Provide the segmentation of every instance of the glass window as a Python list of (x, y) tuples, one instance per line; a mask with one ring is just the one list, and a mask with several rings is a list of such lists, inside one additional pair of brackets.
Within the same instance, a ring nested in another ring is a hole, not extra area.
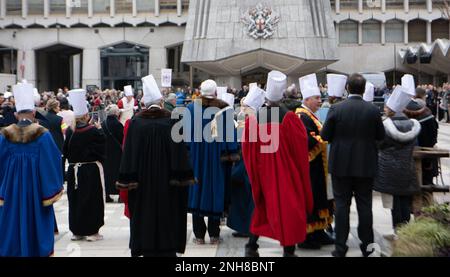
[(363, 21), (362, 35), (363, 43), (381, 43), (381, 24), (379, 21), (373, 20)]
[(449, 39), (449, 21), (444, 19), (439, 19), (432, 22), (432, 39), (433, 41), (437, 39)]
[(402, 43), (404, 40), (404, 22), (397, 20), (391, 20), (386, 22), (385, 27), (385, 39), (387, 43)]
[(78, 0), (76, 3), (76, 5), (72, 5), (71, 9), (71, 13), (74, 14), (88, 14), (88, 0)]
[(0, 46), (0, 73), (9, 74), (17, 74), (17, 50), (12, 50), (14, 49), (7, 48)]
[(354, 21), (350, 20), (347, 20), (340, 23), (339, 24), (339, 42), (342, 44), (357, 44), (358, 42), (358, 23)]
[(137, 11), (138, 13), (143, 12), (154, 12), (155, 6), (155, 1), (153, 0), (137, 0), (136, 3), (137, 7)]
[(44, 4), (42, 0), (28, 0), (28, 14), (33, 15), (43, 15), (44, 11)]
[(182, 0), (182, 11), (186, 11), (187, 12), (189, 8), (189, 0)]
[(426, 42), (426, 22), (422, 20), (418, 19), (414, 20), (413, 20), (408, 23), (408, 34), (409, 42)]
[(9, 15), (18, 15), (22, 14), (22, 1), (20, 0), (10, 0), (6, 1), (6, 14)]
[(160, 0), (160, 9), (163, 10), (176, 10), (177, 8), (177, 0)]
[(132, 7), (133, 1), (131, 0), (115, 0), (115, 9), (116, 13), (132, 13)]
[(94, 13), (110, 13), (110, 1), (108, 0), (96, 0), (94, 1), (93, 2), (93, 9)]
[(50, 14), (65, 14), (66, 12), (66, 1), (64, 0), (50, 0)]

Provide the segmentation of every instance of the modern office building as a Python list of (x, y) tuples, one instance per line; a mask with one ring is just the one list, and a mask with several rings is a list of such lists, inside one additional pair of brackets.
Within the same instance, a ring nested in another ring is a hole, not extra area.
[(120, 89), (128, 83), (140, 88), (140, 77), (151, 73), (159, 80), (162, 68), (173, 68), (173, 86), (196, 85), (204, 78), (213, 77), (221, 84), (237, 87), (241, 84), (264, 79), (268, 71), (275, 69), (285, 72), (293, 83), (300, 75), (319, 71), (322, 80), (325, 72), (351, 73), (356, 72), (385, 72), (390, 85), (404, 73), (412, 73), (423, 82), (440, 83), (448, 79), (450, 68), (447, 62), (449, 31), (448, 13), (444, 0), (248, 0), (14, 0), (0, 0), (0, 90), (23, 78), (35, 84), (39, 90), (55, 90), (61, 87), (83, 87), (94, 86)]

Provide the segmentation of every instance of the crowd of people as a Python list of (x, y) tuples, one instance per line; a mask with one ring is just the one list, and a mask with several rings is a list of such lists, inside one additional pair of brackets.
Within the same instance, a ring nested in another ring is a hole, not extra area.
[[(53, 254), (54, 234), (58, 229), (52, 205), (62, 196), (65, 181), (69, 207), (69, 227), (73, 241), (84, 240), (95, 242), (104, 238), (99, 232), (104, 223), (105, 202), (113, 202), (111, 195), (119, 194), (126, 215), (130, 220), (130, 247), (132, 256), (173, 257), (186, 250), (187, 213), (192, 214), (194, 244), (205, 244), (206, 232), (212, 245), (221, 243), (220, 224), (224, 216), (235, 237), (249, 237), (244, 256), (259, 257), (258, 240), (261, 235), (279, 241), (285, 257), (295, 257), (296, 248), (319, 249), (324, 245), (336, 245), (332, 256), (343, 257), (348, 252), (349, 216), (352, 197), (356, 199), (359, 221), (358, 233), (362, 255), (368, 256), (372, 253), (369, 247), (373, 242), (372, 190), (382, 193), (384, 207), (391, 209), (394, 230), (411, 219), (413, 196), (422, 193), (416, 177), (413, 159), (414, 146), (434, 147), (437, 142), (438, 125), (435, 115), (448, 106), (449, 84), (444, 85), (441, 92), (431, 87), (415, 86), (412, 75), (405, 75), (392, 92), (385, 91), (384, 117), (373, 103), (376, 93), (375, 87), (358, 74), (349, 75), (328, 74), (326, 87), (319, 85), (315, 73), (300, 78), (299, 85), (288, 86), (286, 74), (273, 70), (268, 75), (265, 90), (255, 83), (238, 90), (218, 86), (214, 80), (205, 80), (198, 89), (160, 90), (152, 75), (142, 78), (143, 90), (138, 92), (128, 85), (121, 91), (111, 90), (88, 92), (82, 89), (65, 89), (40, 94), (25, 80), (12, 87), (12, 93), (0, 95), (0, 161), (0, 256), (49, 256)], [(423, 184), (431, 184), (437, 173), (436, 160), (426, 160), (423, 164)], [(103, 121), (99, 116), (98, 111), (106, 113)]]

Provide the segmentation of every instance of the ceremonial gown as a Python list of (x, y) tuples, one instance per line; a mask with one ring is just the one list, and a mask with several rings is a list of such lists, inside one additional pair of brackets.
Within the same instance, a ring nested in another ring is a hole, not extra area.
[[(245, 164), (252, 187), (253, 196), (255, 207), (250, 228), (251, 234), (268, 237), (280, 241), (282, 246), (290, 246), (304, 241), (306, 237), (307, 214), (312, 212), (313, 204), (309, 173), (307, 137), (305, 127), (296, 114), (280, 107), (278, 116), (272, 118), (270, 106), (260, 109), (261, 119), (258, 123), (256, 116), (249, 116), (246, 120), (242, 150)], [(278, 136), (274, 134), (268, 142), (265, 134), (271, 134), (278, 129)], [(261, 147), (267, 147), (272, 144), (278, 146), (267, 149)]]
[(121, 164), (119, 181), (124, 188), (129, 188), (128, 195), (128, 205), (130, 213), (130, 246), (132, 256), (161, 256), (184, 252), (186, 243), (187, 223), (187, 205), (188, 185), (193, 185), (193, 174), (184, 142), (175, 143), (172, 139), (171, 132), (174, 122), (169, 111), (156, 108), (152, 108), (136, 115), (130, 122), (127, 132)]
[(310, 174), (312, 190), (314, 201), (314, 209), (312, 214), (308, 218), (308, 234), (317, 231), (327, 229), (333, 220), (332, 216), (333, 212), (332, 208), (333, 202), (328, 200), (327, 189), (328, 162), (327, 157), (327, 143), (322, 140), (320, 133), (322, 125), (319, 119), (310, 111), (305, 108), (299, 108), (296, 112), (300, 117), (306, 129), (308, 137), (308, 146), (310, 166)]
[(68, 179), (67, 192), (69, 204), (69, 229), (74, 235), (83, 236), (89, 236), (97, 234), (99, 230), (104, 224), (104, 178), (103, 165), (105, 154), (105, 137), (104, 132), (91, 125), (82, 124), (78, 124), (75, 131), (68, 129), (64, 146), (64, 155), (67, 159), (69, 163), (67, 178)]
[(108, 196), (112, 194), (115, 195), (119, 193), (115, 186), (116, 182), (118, 179), (120, 165), (122, 152), (122, 146), (124, 131), (123, 133), (124, 127), (119, 121), (116, 116), (108, 116), (106, 120), (102, 124), (102, 128), (106, 136), (106, 158), (104, 163), (105, 179), (106, 192)]
[(63, 192), (63, 179), (61, 165), (61, 154), (48, 131), (44, 128), (36, 124), (22, 125), (20, 121), (19, 125), (13, 124), (3, 130), (0, 136), (0, 236), (0, 256), (29, 257), (43, 257), (52, 255), (54, 248), (54, 216), (53, 203), (59, 199)]

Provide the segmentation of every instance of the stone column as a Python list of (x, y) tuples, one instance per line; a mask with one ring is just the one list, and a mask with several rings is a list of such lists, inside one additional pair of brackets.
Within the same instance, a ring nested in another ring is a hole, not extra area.
[(358, 11), (361, 15), (363, 12), (363, 0), (358, 0)]
[(385, 29), (386, 25), (384, 21), (382, 22), (381, 23), (381, 44), (384, 45), (385, 45), (386, 41)]
[(26, 19), (25, 18), (27, 17), (28, 13), (28, 1), (26, 0), (22, 0), (22, 18)]
[(335, 10), (336, 14), (340, 14), (340, 0), (335, 0)]
[(426, 0), (426, 4), (427, 10), (429, 13), (432, 13), (432, 0)]
[(95, 0), (88, 0), (88, 17), (91, 18), (93, 17), (93, 1)]
[(182, 0), (177, 0), (177, 16), (179, 16), (179, 18), (182, 14)]
[(408, 30), (408, 23), (406, 20), (404, 23), (404, 43), (407, 44), (409, 43)]
[(159, 0), (155, 0), (155, 16), (159, 16), (160, 14), (160, 4)]
[(363, 36), (362, 34), (363, 30), (362, 26), (362, 22), (358, 22), (358, 44), (361, 45), (363, 44), (362, 38)]
[(101, 88), (101, 74), (99, 69), (101, 68), (100, 63), (100, 51), (96, 48), (92, 49), (83, 49), (82, 60), (83, 60), (82, 65), (82, 87), (86, 88), (86, 85), (96, 85)]
[(70, 18), (71, 16), (71, 8), (70, 1), (66, 0), (66, 18)]
[(137, 2), (138, 1), (134, 0), (132, 2), (132, 16), (135, 17), (137, 16)]
[(431, 44), (432, 42), (432, 28), (431, 28), (432, 26), (431, 21), (427, 21), (426, 24), (426, 34), (427, 44)]
[(110, 17), (114, 17), (115, 15), (115, 9), (116, 11), (115, 6), (115, 0), (110, 0)]
[(381, 0), (381, 12), (384, 14), (386, 11), (386, 0)]
[(44, 0), (44, 18), (48, 18), (49, 17), (50, 5), (49, 1), (51, 0)]
[(407, 13), (409, 12), (409, 0), (404, 0), (404, 12)]

